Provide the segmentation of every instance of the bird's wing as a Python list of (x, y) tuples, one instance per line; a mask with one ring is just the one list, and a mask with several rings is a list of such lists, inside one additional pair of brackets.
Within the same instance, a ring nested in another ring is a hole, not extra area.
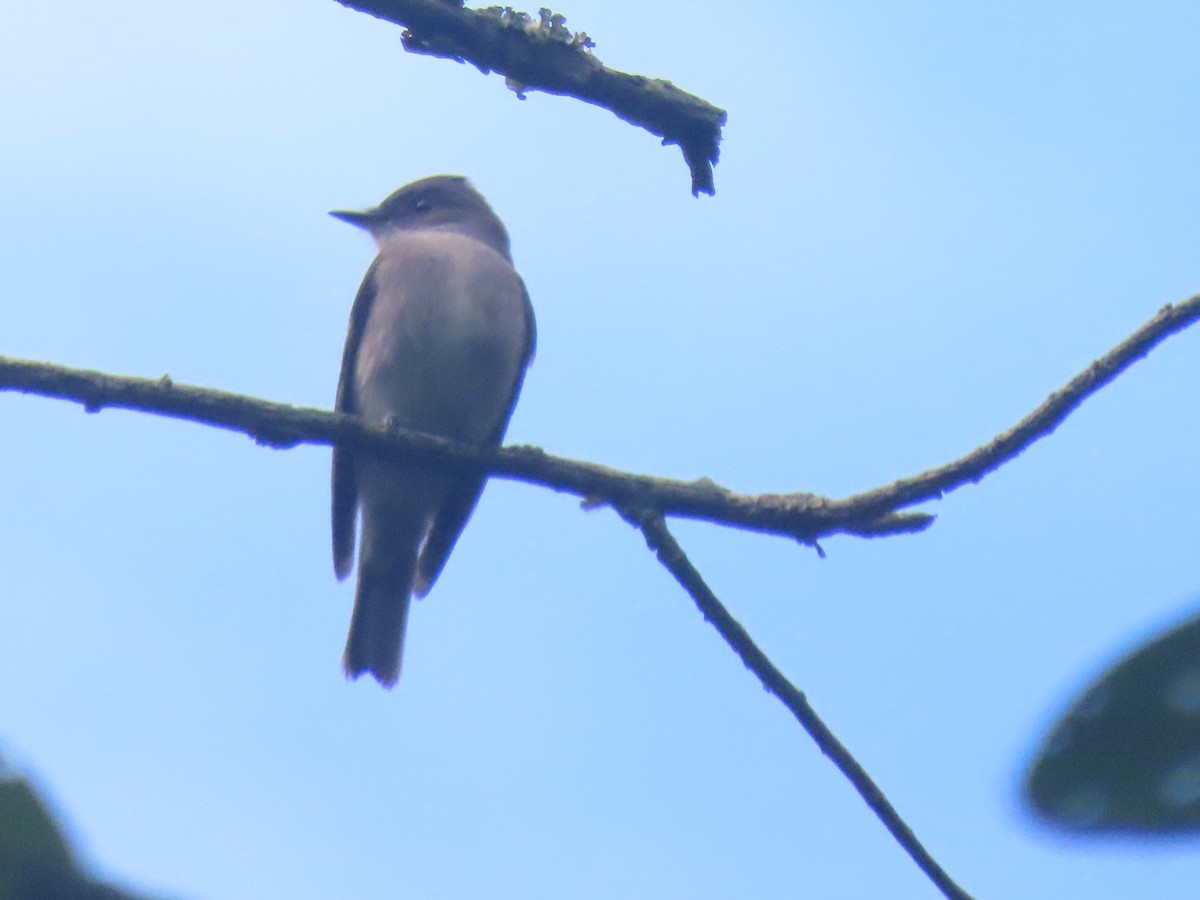
[[(355, 543), (355, 521), (358, 504), (356, 476), (352, 456), (347, 450), (334, 446), (332, 458), (332, 497), (331, 512), (333, 557), (335, 573), (339, 579), (347, 577), (352, 567)], [(357, 294), (352, 308), (343, 355), (335, 404), (335, 411), (351, 414), (359, 413), (354, 393), (354, 371), (364, 329), (376, 296), (376, 265), (374, 262), (367, 272)]]
[[(486, 476), (465, 478), (446, 498), (438, 512), (420, 555), (414, 587), (415, 596), (423, 597), (429, 592), (440, 574), (458, 538), (471, 515), (486, 482)], [(526, 339), (523, 355), (514, 380), (509, 404), (488, 443), (499, 446), (519, 396), (526, 370), (534, 355), (536, 344), (536, 324), (533, 310), (525, 284), (518, 278), (524, 303)]]
[(523, 295), (526, 330), (526, 344), (521, 366), (509, 411), (505, 418), (499, 434), (496, 439), (497, 443), (503, 436), (503, 431), (515, 405), (523, 379), (525, 371), (532, 361), (535, 354), (537, 338), (535, 314), (524, 282), (518, 275), (518, 281)]

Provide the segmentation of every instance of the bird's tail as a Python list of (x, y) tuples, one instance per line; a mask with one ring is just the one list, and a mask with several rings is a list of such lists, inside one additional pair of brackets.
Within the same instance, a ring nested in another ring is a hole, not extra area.
[(405, 630), (422, 531), (421, 527), (395, 527), (401, 523), (389, 522), (390, 527), (381, 527), (377, 518), (364, 515), (356, 597), (342, 665), (348, 678), (355, 678), (367, 671), (387, 689), (395, 685), (400, 673)]

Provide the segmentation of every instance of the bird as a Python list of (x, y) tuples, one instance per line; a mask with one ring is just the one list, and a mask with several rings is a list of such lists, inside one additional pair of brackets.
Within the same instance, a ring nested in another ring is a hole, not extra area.
[[(507, 228), (465, 176), (438, 175), (412, 182), (365, 211), (334, 210), (330, 215), (369, 232), (378, 249), (352, 305), (335, 402), (337, 412), (483, 447), (501, 444), (536, 346), (535, 316), (525, 285), (513, 265)], [(369, 672), (385, 689), (394, 686), (400, 674), (406, 625), (412, 597), (429, 594), (484, 489), (486, 474), (459, 474), (335, 446), (332, 463), (332, 544), (335, 575), (342, 581), (354, 565), (356, 524), (361, 519), (354, 605), (342, 664), (348, 680)]]

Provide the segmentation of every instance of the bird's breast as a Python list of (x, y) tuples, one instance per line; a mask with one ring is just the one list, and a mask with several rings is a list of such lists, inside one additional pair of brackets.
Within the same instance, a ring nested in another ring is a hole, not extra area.
[(511, 407), (513, 394), (522, 374), (528, 340), (524, 290), (510, 263), (486, 246), (466, 237), (442, 234), (425, 237), (409, 233), (383, 246), (375, 268), (375, 294), (354, 366), (359, 412), (374, 419), (391, 419), (404, 426), (465, 441), (481, 441), (491, 438)]

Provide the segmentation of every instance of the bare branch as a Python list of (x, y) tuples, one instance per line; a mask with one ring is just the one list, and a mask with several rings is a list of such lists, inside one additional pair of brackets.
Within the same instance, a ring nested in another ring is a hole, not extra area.
[(606, 68), (591, 51), (593, 44), (586, 34), (569, 32), (562, 16), (544, 11), (538, 20), (505, 6), (476, 10), (463, 8), (460, 0), (337, 0), (341, 4), (404, 27), (403, 46), (411, 52), (470, 62), (483, 72), (499, 72), (522, 99), (528, 89), (572, 97), (608, 109), (622, 119), (662, 138), (664, 144), (679, 144), (691, 173), (693, 194), (715, 194), (712, 168), (718, 160), (721, 131), (727, 119), (725, 111), (675, 87), (669, 81), (632, 75)]
[(299, 444), (344, 445), (386, 454), (396, 454), (445, 467), (477, 470), (574, 494), (593, 504), (631, 505), (660, 511), (663, 515), (703, 520), (815, 544), (821, 537), (841, 533), (869, 537), (922, 531), (934, 520), (926, 513), (897, 513), (893, 510), (939, 496), (968, 482), (975, 483), (1053, 430), (1086, 399), (1169, 336), (1200, 320), (1200, 294), (1182, 303), (1164, 307), (1153, 319), (1057, 392), (1012, 429), (963, 458), (927, 473), (840, 501), (806, 493), (742, 495), (706, 479), (687, 482), (628, 473), (595, 464), (554, 457), (533, 446), (483, 450), (440, 438), (368, 423), (349, 416), (264, 401), (233, 394), (174, 384), (167, 376), (157, 380), (127, 377), (0, 357), (0, 388), (77, 401), (93, 412), (107, 406), (150, 412), (240, 431), (267, 445), (283, 448)]
[(813, 712), (801, 692), (786, 680), (717, 601), (667, 530), (662, 516), (675, 515), (790, 537), (811, 544), (824, 535), (840, 532), (868, 536), (924, 530), (933, 520), (926, 514), (898, 514), (893, 510), (938, 496), (963, 484), (978, 481), (1053, 430), (1085, 400), (1168, 337), (1200, 319), (1199, 294), (1181, 304), (1165, 306), (1153, 319), (1066, 385), (1014, 427), (962, 459), (913, 478), (838, 502), (809, 494), (743, 496), (705, 479), (688, 483), (626, 473), (593, 464), (553, 457), (532, 446), (482, 450), (428, 435), (387, 428), (344, 415), (294, 407), (211, 390), (176, 385), (166, 376), (157, 380), (122, 377), (0, 357), (0, 388), (78, 401), (93, 413), (107, 406), (152, 412), (240, 431), (273, 447), (334, 443), (384, 455), (400, 455), (436, 466), (477, 470), (574, 493), (589, 503), (610, 503), (645, 533), (647, 541), (741, 658), (785, 704), (847, 777), (910, 855), (948, 897), (967, 897), (929, 856), (870, 779)]
[(838, 533), (873, 536), (924, 530), (934, 518), (926, 514), (876, 515), (869, 521), (851, 515), (832, 518), (822, 514), (821, 507), (833, 501), (807, 494), (749, 496), (736, 494), (708, 480), (685, 482), (628, 473), (593, 464), (555, 457), (535, 447), (509, 447), (490, 451), (429, 435), (373, 424), (352, 416), (270, 402), (230, 393), (176, 384), (166, 376), (159, 379), (134, 378), (0, 357), (0, 390), (14, 390), (79, 402), (91, 413), (109, 407), (149, 412), (239, 431), (268, 446), (285, 449), (301, 444), (342, 445), (416, 460), (454, 469), (480, 470), (578, 495), (592, 503), (629, 502), (660, 509), (665, 513), (789, 537), (811, 544), (820, 536)]
[(1083, 401), (1106, 385), (1168, 337), (1185, 329), (1200, 319), (1200, 293), (1183, 302), (1164, 306), (1151, 320), (1073, 379), (1015, 426), (965, 457), (912, 478), (900, 480), (889, 486), (848, 498), (834, 505), (836, 510), (845, 507), (854, 510), (860, 518), (868, 518), (875, 512), (895, 510), (941, 496), (968, 483), (978, 483), (989, 473), (1015, 458), (1034, 442), (1054, 431)]
[(743, 662), (759, 679), (765, 688), (786, 706), (822, 751), (848, 779), (896, 840), (946, 897), (958, 900), (970, 900), (969, 895), (958, 886), (928, 852), (868, 774), (813, 710), (803, 693), (788, 681), (725, 608), (692, 564), (667, 527), (661, 515), (655, 512), (621, 507), (619, 513), (641, 531), (660, 562), (689, 594), (704, 617), (717, 631)]

